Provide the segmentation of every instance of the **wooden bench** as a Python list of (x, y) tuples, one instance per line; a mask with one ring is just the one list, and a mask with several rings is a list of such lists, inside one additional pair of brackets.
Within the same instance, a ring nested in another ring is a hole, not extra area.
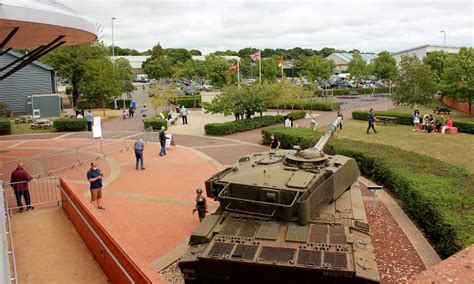
[(446, 134), (457, 134), (458, 132), (458, 128), (456, 127), (448, 127), (450, 128), (446, 128), (445, 133)]
[(445, 114), (449, 114), (450, 116), (450, 111), (451, 113), (450, 109), (449, 109), (446, 107), (437, 107), (433, 108), (433, 113), (437, 113), (439, 115), (441, 112)]
[(378, 116), (376, 118), (377, 125), (379, 125), (381, 123), (385, 125), (397, 125), (398, 123), (398, 118), (396, 117)]

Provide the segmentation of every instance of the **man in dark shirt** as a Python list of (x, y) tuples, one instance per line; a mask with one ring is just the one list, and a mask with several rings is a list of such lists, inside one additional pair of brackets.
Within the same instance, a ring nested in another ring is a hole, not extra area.
[(159, 136), (161, 148), (160, 153), (159, 155), (162, 156), (166, 155), (166, 139), (170, 139), (166, 136), (165, 128), (163, 125), (160, 132), (159, 131)]
[(105, 210), (105, 208), (101, 206), (102, 190), (102, 184), (103, 174), (101, 171), (94, 162), (93, 163), (92, 161), (90, 170), (87, 172), (87, 176), (89, 183), (90, 181), (91, 201), (92, 204), (97, 203), (97, 208), (101, 210)]
[(375, 132), (373, 133), (377, 133), (377, 132), (374, 127), (374, 121), (376, 120), (375, 115), (372, 108), (371, 108), (368, 114), (368, 123), (367, 134), (369, 134), (369, 130), (371, 129)]
[(30, 202), (30, 195), (28, 187), (28, 182), (33, 179), (29, 174), (24, 168), (24, 163), (19, 163), (16, 169), (12, 172), (11, 177), (11, 184), (14, 191), (18, 207), (20, 212), (23, 212), (23, 208), (21, 200), (21, 196), (23, 196), (27, 207), (27, 211), (30, 211), (34, 209)]
[(274, 134), (271, 134), (270, 145), (270, 150), (278, 150), (280, 146), (280, 141), (276, 138)]
[(139, 140), (135, 142), (134, 147), (135, 154), (136, 160), (136, 168), (138, 171), (139, 167), (139, 161), (140, 163), (140, 170), (144, 170), (145, 169), (144, 166), (143, 154), (144, 148), (145, 143), (143, 139), (139, 139)]

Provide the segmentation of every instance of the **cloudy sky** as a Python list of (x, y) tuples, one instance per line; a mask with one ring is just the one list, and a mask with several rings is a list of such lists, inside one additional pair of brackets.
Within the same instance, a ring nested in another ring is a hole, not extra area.
[(386, 0), (372, 1), (365, 0), (359, 1), (336, 0), (332, 1), (244, 1), (222, 0), (218, 1), (190, 0), (186, 1), (138, 0), (56, 0), (76, 10), (78, 14), (101, 26), (99, 33), (107, 44), (111, 44), (111, 18), (116, 17), (114, 24), (115, 45), (132, 48), (142, 51), (149, 49), (159, 41), (164, 48), (178, 48), (197, 49), (206, 54), (216, 50), (238, 50), (245, 47), (264, 48), (290, 48), (297, 47), (319, 49), (326, 47), (349, 50), (356, 49), (368, 52), (378, 52), (382, 50), (397, 51), (425, 44), (443, 44), (443, 34), (439, 31), (446, 30), (447, 45), (460, 46), (474, 46), (474, 13), (473, 1), (446, 1), (406, 0), (390, 1)]

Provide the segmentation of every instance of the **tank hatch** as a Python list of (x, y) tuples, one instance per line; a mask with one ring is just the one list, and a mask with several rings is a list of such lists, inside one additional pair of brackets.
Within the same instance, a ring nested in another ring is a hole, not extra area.
[(306, 188), (314, 177), (315, 176), (313, 173), (298, 171), (293, 173), (293, 174), (288, 181), (286, 185), (289, 187), (297, 188), (302, 189)]

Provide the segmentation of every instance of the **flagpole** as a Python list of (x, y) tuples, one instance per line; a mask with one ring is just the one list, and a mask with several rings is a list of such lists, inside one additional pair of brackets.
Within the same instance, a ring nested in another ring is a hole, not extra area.
[(261, 57), (261, 53), (259, 49), (259, 76), (260, 84), (262, 84), (262, 80), (261, 65), (262, 59)]

